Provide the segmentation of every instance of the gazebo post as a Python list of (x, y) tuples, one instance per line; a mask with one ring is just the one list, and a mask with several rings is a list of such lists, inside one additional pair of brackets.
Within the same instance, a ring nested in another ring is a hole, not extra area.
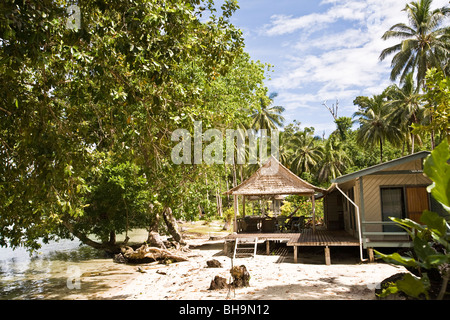
[(245, 204), (246, 206), (245, 201), (245, 195), (243, 195), (242, 198), (242, 204), (243, 216), (244, 218), (246, 214), (246, 210), (244, 209), (246, 209)]
[(315, 202), (314, 193), (311, 197), (312, 205), (313, 223), (312, 228), (313, 226), (313, 232), (315, 232)]
[(238, 202), (238, 197), (237, 195), (233, 195), (234, 199), (234, 218), (233, 231), (236, 232), (237, 232), (238, 228), (237, 227), (237, 217), (239, 213)]

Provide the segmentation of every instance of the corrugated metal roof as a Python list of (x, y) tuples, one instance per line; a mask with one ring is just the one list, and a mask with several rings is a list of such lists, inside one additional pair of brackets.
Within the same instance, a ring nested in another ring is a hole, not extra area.
[(358, 171), (345, 175), (339, 177), (331, 181), (333, 183), (344, 183), (350, 181), (359, 177), (375, 173), (379, 171), (385, 170), (404, 163), (427, 157), (431, 153), (428, 151), (422, 151), (386, 162)]

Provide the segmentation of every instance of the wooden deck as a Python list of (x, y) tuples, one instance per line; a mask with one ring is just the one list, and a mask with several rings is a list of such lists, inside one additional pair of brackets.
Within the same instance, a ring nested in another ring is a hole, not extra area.
[(231, 234), (225, 237), (224, 246), (224, 252), (227, 252), (227, 243), (233, 241), (237, 238), (242, 239), (251, 239), (258, 238), (258, 241), (266, 241), (266, 253), (269, 255), (270, 241), (287, 241), (287, 246), (291, 246), (294, 247), (294, 262), (298, 262), (298, 247), (307, 246), (321, 246), (325, 247), (325, 261), (327, 265), (331, 264), (330, 253), (329, 246), (359, 246), (359, 240), (344, 231), (332, 231), (316, 229), (314, 233), (312, 229), (306, 229), (301, 233), (263, 233), (259, 232), (255, 233), (239, 233)]
[(318, 230), (314, 232), (310, 229), (306, 229), (296, 238), (291, 238), (287, 244), (289, 246), (359, 246), (359, 242), (358, 239), (353, 237), (349, 234), (342, 230), (338, 231)]
[(279, 240), (283, 240), (292, 241), (296, 239), (300, 236), (300, 233), (267, 233), (258, 232), (254, 233), (237, 233), (231, 234), (226, 237), (225, 236), (225, 241), (233, 241), (237, 238), (242, 239), (251, 239), (258, 238), (259, 241), (264, 241), (268, 240), (270, 241)]
[(344, 231), (339, 231), (317, 230), (314, 232), (310, 229), (305, 229), (303, 233), (301, 233), (297, 239), (291, 239), (286, 245), (294, 247), (294, 262), (298, 262), (298, 246), (325, 246), (325, 263), (330, 266), (331, 262), (330, 251), (329, 246), (359, 246), (359, 240)]

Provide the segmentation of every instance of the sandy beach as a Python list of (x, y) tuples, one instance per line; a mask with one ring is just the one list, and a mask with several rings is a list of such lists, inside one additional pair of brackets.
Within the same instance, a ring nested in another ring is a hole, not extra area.
[[(191, 245), (191, 250), (187, 254), (189, 261), (166, 265), (154, 264), (136, 266), (122, 265), (130, 271), (119, 277), (115, 283), (105, 290), (98, 290), (89, 295), (77, 296), (82, 299), (141, 299), (172, 300), (186, 299), (193, 300), (229, 299), (244, 300), (270, 300), (274, 299), (285, 300), (315, 299), (365, 300), (376, 299), (374, 292), (376, 286), (384, 279), (399, 272), (405, 272), (404, 268), (380, 262), (373, 263), (359, 262), (357, 252), (336, 248), (332, 252), (332, 265), (325, 265), (321, 252), (322, 248), (315, 248), (299, 253), (300, 263), (294, 263), (292, 255), (288, 252), (280, 256), (275, 251), (272, 255), (259, 254), (255, 257), (246, 257), (233, 260), (234, 265), (246, 265), (251, 277), (249, 287), (234, 289), (208, 290), (212, 279), (217, 275), (226, 278), (230, 283), (231, 258), (223, 254), (223, 241), (209, 241), (205, 239), (197, 239)], [(222, 268), (207, 268), (206, 260), (215, 259), (222, 263)], [(82, 277), (82, 286), (90, 281), (91, 275)]]

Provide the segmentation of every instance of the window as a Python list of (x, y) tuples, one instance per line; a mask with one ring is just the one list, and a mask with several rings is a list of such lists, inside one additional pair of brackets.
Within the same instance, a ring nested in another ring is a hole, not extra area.
[[(381, 203), (382, 217), (383, 221), (391, 221), (388, 217), (405, 218), (405, 207), (404, 194), (403, 187), (381, 187)], [(397, 226), (391, 225), (383, 225), (383, 232), (398, 232), (403, 230)]]

